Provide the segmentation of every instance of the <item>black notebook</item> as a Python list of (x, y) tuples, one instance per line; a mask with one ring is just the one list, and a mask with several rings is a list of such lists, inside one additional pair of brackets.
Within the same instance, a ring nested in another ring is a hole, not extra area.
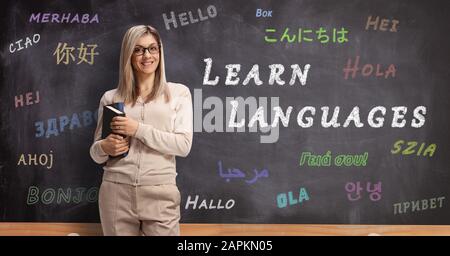
[[(117, 103), (115, 103), (107, 105), (103, 107), (103, 113), (102, 134), (102, 139), (105, 139), (109, 134), (113, 133), (111, 127), (111, 123), (113, 118), (117, 116), (125, 116), (124, 108), (124, 104), (121, 102)], [(117, 156), (110, 156), (110, 158), (114, 158), (123, 157), (127, 156), (128, 152), (125, 153)], [(120, 135), (125, 138), (126, 136), (124, 135)]]

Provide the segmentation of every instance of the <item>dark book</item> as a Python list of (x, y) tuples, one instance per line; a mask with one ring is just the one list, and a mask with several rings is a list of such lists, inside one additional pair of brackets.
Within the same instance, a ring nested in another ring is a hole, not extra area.
[[(109, 135), (112, 133), (111, 124), (113, 118), (117, 116), (125, 116), (124, 108), (124, 104), (121, 102), (117, 103), (115, 103), (107, 105), (103, 107), (103, 112), (102, 133), (102, 139), (104, 139)], [(123, 157), (127, 156), (128, 152), (125, 153), (117, 156), (110, 156), (110, 158), (114, 158)], [(124, 135), (119, 135), (125, 138), (126, 136)]]

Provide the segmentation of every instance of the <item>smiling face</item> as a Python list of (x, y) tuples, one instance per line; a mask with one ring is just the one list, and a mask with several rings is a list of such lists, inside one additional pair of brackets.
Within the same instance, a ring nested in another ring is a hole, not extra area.
[(133, 70), (137, 73), (143, 75), (149, 75), (155, 72), (159, 64), (159, 59), (160, 59), (158, 43), (153, 35), (149, 34), (146, 34), (139, 38), (134, 48), (131, 61), (132, 62)]

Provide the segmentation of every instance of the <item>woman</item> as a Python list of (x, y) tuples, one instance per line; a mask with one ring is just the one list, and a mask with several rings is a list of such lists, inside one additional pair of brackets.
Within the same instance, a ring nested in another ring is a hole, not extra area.
[[(99, 195), (99, 206), (101, 222), (104, 235), (179, 235), (180, 205), (180, 193), (176, 185), (176, 165), (175, 156), (187, 156), (191, 149), (193, 133), (192, 124), (192, 101), (189, 89), (182, 84), (166, 82), (163, 47), (158, 31), (150, 26), (141, 25), (132, 27), (125, 33), (122, 43), (120, 58), (119, 81), (117, 89), (107, 91), (101, 99), (98, 114), (98, 122), (94, 142), (90, 149), (90, 155), (97, 164), (106, 163)], [(126, 117), (115, 117), (111, 123), (112, 134), (108, 135), (105, 139), (101, 139), (103, 106), (123, 101)], [(129, 152), (125, 157), (120, 157), (124, 152)], [(114, 159), (109, 156), (120, 156)]]

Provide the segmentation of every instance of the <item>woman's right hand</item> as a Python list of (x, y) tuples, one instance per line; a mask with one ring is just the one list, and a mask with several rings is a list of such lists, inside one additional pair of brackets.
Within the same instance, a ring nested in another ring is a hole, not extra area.
[(109, 134), (105, 139), (104, 138), (100, 144), (102, 148), (105, 153), (111, 156), (117, 156), (122, 154), (128, 151), (129, 149), (129, 138), (124, 138), (120, 135), (114, 134)]

